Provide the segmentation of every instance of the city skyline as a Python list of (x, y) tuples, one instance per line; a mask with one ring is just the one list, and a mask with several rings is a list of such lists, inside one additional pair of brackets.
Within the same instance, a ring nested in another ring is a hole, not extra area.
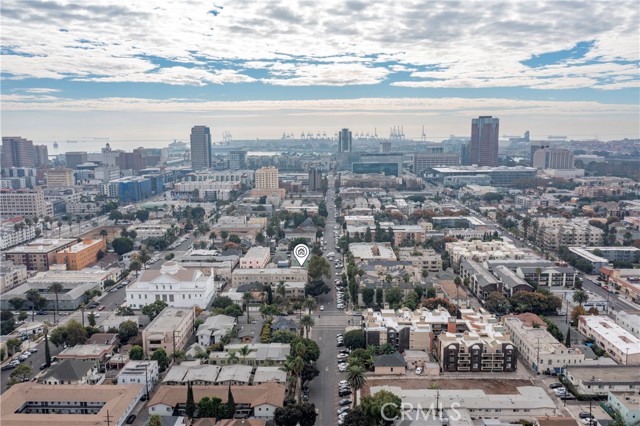
[(408, 137), (419, 138), (424, 125), (428, 140), (441, 140), (451, 134), (469, 136), (469, 119), (489, 114), (501, 118), (501, 137), (530, 131), (533, 139), (560, 134), (576, 139), (609, 139), (637, 138), (640, 125), (638, 116), (639, 8), (637, 2), (564, 2), (484, 2), (475, 4), (451, 2), (400, 2), (272, 3), (257, 2), (245, 4), (196, 2), (158, 7), (151, 3), (90, 5), (6, 1), (3, 5), (2, 96), (3, 135), (21, 135), (41, 144), (86, 137), (151, 141), (188, 140), (190, 127), (200, 124), (212, 128), (212, 141), (219, 141), (226, 130), (237, 139), (278, 138), (282, 133), (325, 132), (332, 134), (342, 128), (388, 135), (388, 128), (402, 124)]

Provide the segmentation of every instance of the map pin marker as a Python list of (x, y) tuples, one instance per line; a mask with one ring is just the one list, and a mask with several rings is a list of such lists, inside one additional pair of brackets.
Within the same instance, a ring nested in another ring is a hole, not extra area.
[(293, 253), (300, 266), (303, 266), (305, 262), (309, 256), (309, 247), (304, 244), (298, 244), (294, 249)]

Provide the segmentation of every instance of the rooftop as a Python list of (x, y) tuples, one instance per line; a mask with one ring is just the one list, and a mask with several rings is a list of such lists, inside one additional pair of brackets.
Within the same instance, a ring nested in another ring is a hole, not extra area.
[(177, 329), (183, 322), (187, 318), (193, 315), (193, 309), (183, 308), (166, 307), (147, 327), (145, 331), (149, 333), (152, 332), (158, 332), (162, 333), (166, 332), (170, 332)]
[(640, 381), (640, 369), (636, 366), (612, 365), (603, 366), (602, 364), (595, 366), (567, 366), (567, 375), (586, 384), (601, 384), (610, 383), (633, 384), (637, 386)]
[(76, 239), (37, 239), (25, 244), (21, 245), (10, 249), (4, 252), (7, 254), (28, 252), (29, 253), (42, 253), (42, 254), (61, 249), (64, 246), (73, 243), (77, 241)]
[[(285, 396), (285, 385), (272, 383), (250, 386), (230, 386), (236, 404), (248, 404), (253, 407), (265, 404), (269, 404), (278, 407), (282, 407)], [(162, 385), (158, 389), (147, 405), (150, 407), (157, 404), (164, 404), (173, 407), (179, 404), (184, 404), (186, 396), (186, 387), (182, 386), (174, 386)], [(192, 386), (195, 401), (198, 401), (206, 396), (210, 398), (217, 397), (221, 399), (223, 404), (227, 402), (229, 386)], [(101, 426), (104, 426), (104, 421), (100, 418)]]
[(579, 317), (579, 324), (584, 324), (609, 342), (624, 354), (636, 354), (640, 353), (640, 340), (609, 318), (601, 315), (587, 315)]
[(104, 244), (104, 240), (96, 240), (86, 239), (73, 245), (61, 251), (61, 253), (77, 253), (82, 251), (90, 247), (98, 245)]

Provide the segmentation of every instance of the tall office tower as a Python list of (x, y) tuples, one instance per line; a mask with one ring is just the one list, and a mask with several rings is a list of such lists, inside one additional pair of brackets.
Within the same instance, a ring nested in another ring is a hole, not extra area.
[(532, 165), (533, 167), (534, 161), (534, 157), (535, 153), (537, 150), (550, 148), (550, 145), (538, 142), (539, 143), (531, 143), (530, 148), (530, 165)]
[(311, 168), (309, 171), (309, 191), (320, 191), (322, 188), (322, 179), (323, 181), (321, 169), (316, 168)]
[(553, 148), (537, 149), (534, 154), (533, 167), (544, 170), (547, 169), (574, 169), (574, 156), (572, 152), (567, 149)]
[(246, 169), (246, 161), (247, 151), (241, 150), (234, 150), (229, 152), (229, 168), (232, 170), (241, 170)]
[(21, 137), (2, 137), (2, 144), (0, 164), (4, 174), (4, 171), (12, 167), (20, 167), (35, 168), (35, 154), (32, 140), (28, 140)]
[(338, 148), (338, 152), (352, 152), (352, 133), (349, 129), (345, 128), (339, 132)]
[(262, 167), (255, 172), (255, 190), (277, 190), (279, 186), (278, 169), (274, 167)]
[(102, 164), (105, 166), (115, 166), (117, 161), (117, 158), (119, 154), (119, 151), (115, 150), (117, 151), (112, 150), (109, 143), (107, 143), (105, 147), (101, 149), (102, 155)]
[(391, 141), (381, 141), (380, 144), (380, 153), (390, 153), (392, 148), (392, 146)]
[(86, 163), (88, 160), (88, 156), (87, 152), (66, 152), (65, 157), (66, 167), (72, 169), (76, 169), (78, 165)]
[(191, 162), (193, 170), (209, 169), (212, 165), (211, 158), (211, 135), (209, 127), (205, 126), (194, 126), (191, 131), (190, 139), (191, 145)]
[(34, 145), (34, 157), (35, 167), (46, 167), (48, 164), (48, 149), (46, 145)]
[(471, 164), (481, 166), (498, 166), (498, 147), (499, 125), (499, 119), (491, 116), (481, 116), (472, 120), (472, 125), (470, 149), (470, 160)]

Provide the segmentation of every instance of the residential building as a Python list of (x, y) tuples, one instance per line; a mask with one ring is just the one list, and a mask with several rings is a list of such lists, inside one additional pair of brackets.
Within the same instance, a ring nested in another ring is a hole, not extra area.
[(97, 262), (99, 253), (106, 254), (107, 250), (106, 243), (104, 239), (93, 240), (89, 239), (85, 239), (85, 240), (55, 253), (55, 262), (61, 264), (65, 264), (68, 270), (79, 271), (96, 262)]
[(47, 188), (59, 188), (72, 187), (75, 183), (73, 170), (68, 168), (59, 168), (57, 169), (48, 169), (46, 173)]
[(48, 147), (45, 145), (34, 145), (34, 160), (36, 168), (46, 168), (48, 165)]
[(121, 203), (136, 203), (159, 193), (163, 191), (163, 180), (162, 176), (154, 176), (149, 175), (145, 176), (130, 176), (113, 180), (106, 184), (103, 184), (100, 188), (102, 194), (114, 199), (118, 198)]
[(466, 241), (449, 242), (445, 244), (445, 249), (449, 254), (454, 268), (457, 268), (463, 260), (473, 260), (477, 262), (482, 262), (486, 260), (507, 259), (524, 259), (527, 253), (522, 249), (517, 247), (511, 243), (502, 241), (493, 241), (485, 242), (478, 240)]
[(158, 361), (148, 360), (129, 360), (126, 364), (120, 371), (117, 376), (117, 385), (140, 384), (144, 387), (146, 394), (155, 386), (159, 379), (159, 365)]
[(203, 181), (194, 181), (178, 182), (174, 184), (172, 194), (178, 198), (182, 197), (190, 199), (194, 197), (194, 193), (197, 193), (196, 198), (200, 200), (214, 201), (215, 200), (230, 200), (232, 192), (238, 192), (241, 188), (241, 183), (237, 182), (205, 180)]
[(257, 247), (251, 247), (248, 251), (240, 260), (240, 269), (261, 269), (266, 267), (269, 262), (270, 258), (270, 249), (267, 247), (255, 246)]
[(310, 168), (308, 173), (309, 185), (308, 184), (309, 191), (321, 191), (323, 184), (323, 178), (321, 169), (317, 168)]
[(0, 164), (4, 175), (4, 171), (12, 167), (27, 167), (32, 168), (36, 167), (35, 160), (35, 154), (33, 142), (24, 138), (15, 136), (8, 137), (2, 137), (1, 158), (1, 162)]
[(413, 156), (413, 174), (419, 175), (423, 172), (434, 167), (451, 166), (456, 166), (460, 165), (460, 155), (456, 153), (415, 153)]
[[(236, 407), (236, 417), (252, 418), (273, 420), (275, 409), (283, 407), (285, 396), (285, 385), (273, 383), (258, 385), (246, 386), (192, 386), (195, 401), (199, 401), (206, 396), (210, 398), (219, 398), (224, 405), (227, 401), (229, 391), (231, 391)], [(162, 416), (171, 416), (175, 412), (184, 413), (186, 401), (184, 387), (161, 385), (148, 403), (149, 415), (158, 414)]]
[(338, 134), (338, 152), (341, 153), (348, 152), (352, 152), (352, 133), (348, 128), (343, 128)]
[(146, 356), (150, 356), (156, 349), (163, 348), (168, 355), (184, 348), (193, 332), (195, 321), (195, 310), (192, 308), (186, 308), (166, 307), (142, 332), (143, 349)]
[(574, 169), (574, 157), (572, 152), (567, 149), (559, 148), (543, 148), (535, 151), (533, 158), (533, 167), (543, 170), (550, 169)]
[(125, 385), (49, 385), (27, 382), (14, 385), (2, 395), (2, 403), (0, 407), (0, 415), (4, 426), (83, 426), (101, 424), (108, 418), (111, 424), (115, 426), (123, 426), (142, 396), (144, 391), (143, 386), (135, 384)]
[(429, 272), (438, 272), (442, 271), (442, 258), (438, 253), (431, 249), (421, 249), (417, 250), (410, 247), (400, 247), (398, 250), (398, 257), (400, 261), (410, 261), (414, 267), (426, 270)]
[(95, 364), (98, 363), (105, 363), (113, 354), (117, 345), (116, 343), (109, 344), (107, 343), (103, 344), (99, 343), (91, 344), (80, 344), (63, 349), (56, 357), (61, 360), (81, 360), (86, 362)]
[(615, 323), (636, 337), (640, 339), (640, 311), (617, 311), (613, 313), (615, 321)]
[(609, 391), (607, 397), (607, 405), (615, 411), (619, 413), (625, 425), (636, 426), (640, 424), (640, 395), (636, 392), (613, 392)]
[(237, 318), (225, 315), (216, 315), (206, 318), (204, 323), (199, 326), (196, 332), (198, 344), (202, 347), (208, 347), (211, 345), (219, 343), (223, 337), (232, 331), (237, 323)]
[(472, 119), (471, 137), (470, 146), (470, 164), (481, 166), (498, 166), (498, 149), (499, 127), (499, 119), (491, 116), (479, 116), (481, 117)]
[(600, 315), (585, 315), (578, 318), (578, 331), (585, 337), (594, 339), (595, 343), (607, 352), (611, 358), (621, 365), (640, 365), (640, 339), (621, 327), (608, 317)]
[(520, 291), (531, 292), (533, 291), (533, 287), (522, 278), (517, 275), (504, 265), (500, 265), (495, 268), (492, 273), (499, 281), (502, 292), (509, 298)]
[(26, 265), (14, 265), (12, 261), (0, 262), (0, 294), (19, 286), (26, 282), (28, 275)]
[(607, 266), (609, 263), (608, 259), (602, 257), (595, 254), (591, 251), (581, 247), (569, 247), (568, 250), (576, 256), (590, 263), (591, 265), (591, 273), (593, 274), (598, 273), (602, 267)]
[(255, 187), (252, 191), (252, 196), (257, 197), (264, 196), (279, 195), (282, 200), (285, 194), (285, 190), (279, 187), (279, 173), (277, 168), (272, 166), (267, 167), (262, 167), (255, 172)]
[(191, 130), (190, 140), (191, 146), (191, 163), (193, 170), (197, 171), (199, 170), (211, 168), (212, 163), (211, 156), (211, 133), (209, 127), (205, 126), (194, 126)]
[(640, 389), (640, 370), (637, 366), (603, 365), (584, 366), (568, 366), (565, 371), (565, 377), (575, 388), (577, 392), (583, 395), (607, 396), (609, 392), (632, 392), (637, 393)]
[(230, 364), (222, 367), (217, 367), (214, 365), (210, 365), (210, 367), (219, 368), (220, 370), (216, 380), (216, 383), (220, 385), (229, 386), (250, 385), (253, 371), (253, 367), (247, 365), (237, 364)]
[(402, 354), (398, 352), (390, 354), (385, 354), (374, 357), (374, 375), (378, 376), (381, 375), (387, 376), (392, 375), (396, 375), (405, 376), (407, 365)]
[(246, 162), (247, 150), (233, 150), (229, 152), (229, 168), (232, 170), (243, 170), (247, 168)]
[(72, 359), (65, 359), (55, 365), (52, 365), (45, 373), (37, 378), (37, 382), (41, 384), (52, 385), (76, 385), (91, 384), (89, 385), (101, 384), (104, 379), (104, 375), (99, 375), (96, 363), (91, 361)]
[(166, 302), (170, 307), (183, 308), (189, 308), (195, 306), (205, 309), (214, 297), (217, 291), (214, 274), (206, 275), (198, 269), (187, 269), (174, 261), (166, 261), (159, 270), (148, 269), (141, 272), (136, 281), (127, 287), (126, 292), (127, 305), (135, 310), (159, 300)]
[(500, 291), (500, 284), (497, 278), (484, 268), (478, 263), (472, 260), (462, 260), (460, 264), (460, 275), (463, 280), (469, 280), (469, 288), (473, 294), (475, 294), (483, 304), (488, 295), (494, 292)]
[(283, 369), (279, 367), (259, 366), (255, 370), (253, 381), (253, 385), (257, 385), (269, 383), (287, 384), (287, 373)]
[(47, 271), (51, 265), (55, 263), (55, 254), (60, 251), (65, 249), (75, 244), (77, 240), (73, 239), (37, 239), (25, 244), (5, 251), (5, 259), (11, 261), (16, 265), (26, 265), (28, 270)]
[(553, 217), (551, 218), (538, 218), (538, 231), (537, 240), (546, 248), (550, 250), (556, 250), (561, 246), (599, 246), (602, 241), (603, 230), (590, 225), (587, 222), (578, 220), (570, 220), (563, 218)]
[(395, 253), (388, 243), (349, 243), (349, 248), (356, 262), (375, 260), (397, 260)]
[[(476, 424), (472, 419), (492, 419), (492, 424), (498, 424), (495, 419), (516, 422), (524, 417), (528, 418), (552, 416), (557, 412), (556, 403), (551, 399), (543, 388), (535, 386), (522, 386), (516, 388), (517, 393), (499, 394), (489, 394), (480, 389), (458, 390), (431, 389), (423, 387), (419, 389), (407, 389), (397, 386), (372, 386), (370, 390), (372, 396), (383, 390), (390, 392), (395, 395), (401, 395), (403, 406), (416, 407), (445, 407), (442, 414), (443, 418), (460, 419), (450, 424), (465, 425)], [(415, 419), (419, 412), (405, 412)], [(452, 409), (447, 407), (457, 407)]]
[(394, 241), (394, 246), (409, 245), (415, 245), (422, 244), (425, 240), (426, 231), (422, 227), (418, 225), (395, 225), (391, 226), (393, 231)]
[(51, 204), (45, 201), (44, 195), (42, 191), (32, 190), (20, 190), (14, 191), (2, 190), (0, 193), (0, 214), (5, 217), (19, 216), (28, 217), (37, 217), (54, 216), (53, 208)]
[(307, 282), (308, 278), (308, 273), (306, 268), (297, 267), (283, 268), (271, 267), (273, 268), (249, 269), (237, 269), (232, 272), (232, 286), (235, 288), (241, 285), (256, 282), (260, 284), (265, 284), (276, 285), (282, 281), (286, 283), (291, 281), (296, 282)]
[(0, 250), (5, 250), (30, 240), (36, 238), (36, 230), (40, 229), (40, 235), (43, 228), (41, 224), (34, 224), (28, 225), (20, 216), (3, 222), (0, 226)]
[(494, 323), (491, 327), (487, 327), (483, 330), (466, 331), (462, 333), (445, 332), (439, 335), (438, 344), (438, 353), (442, 372), (516, 372), (518, 351), (510, 339), (508, 331)]
[[(217, 380), (222, 368), (214, 365), (202, 364), (197, 360), (192, 361), (184, 361), (179, 365), (175, 365), (168, 371), (163, 380), (162, 383), (168, 385), (187, 385), (187, 384), (203, 386), (204, 385), (213, 385), (220, 384)], [(249, 378), (251, 373), (249, 371)]]
[(128, 231), (135, 231), (137, 240), (143, 241), (150, 238), (161, 238), (165, 237), (166, 233), (171, 227), (171, 225), (167, 223), (163, 223), (159, 221), (148, 221), (144, 223), (137, 224), (133, 226), (127, 228)]
[[(230, 358), (232, 352), (239, 358), (237, 362), (246, 366), (282, 366), (286, 360), (291, 351), (291, 345), (282, 343), (251, 343), (247, 344), (243, 343), (229, 344), (224, 346), (224, 351), (220, 352), (211, 352), (209, 355), (209, 363), (215, 365), (231, 365)], [(245, 345), (250, 350), (249, 354), (243, 357), (238, 353)]]
[(585, 361), (585, 354), (580, 348), (568, 348), (554, 337), (547, 331), (546, 326), (539, 326), (539, 324), (544, 322), (538, 318), (535, 322), (538, 326), (527, 325), (523, 320), (516, 316), (504, 316), (501, 320), (510, 334), (512, 340), (524, 362), (534, 371), (541, 373), (546, 370), (553, 370), (558, 373), (567, 366), (578, 365)]

